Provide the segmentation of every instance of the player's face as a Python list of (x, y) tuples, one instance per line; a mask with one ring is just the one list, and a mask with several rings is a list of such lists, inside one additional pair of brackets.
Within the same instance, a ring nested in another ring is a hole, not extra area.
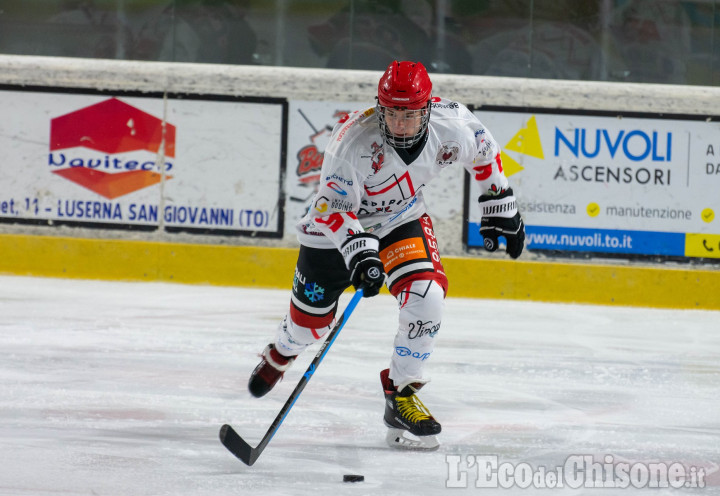
[(411, 137), (415, 136), (420, 131), (422, 124), (422, 116), (426, 109), (412, 110), (403, 110), (387, 108), (384, 110), (386, 124), (390, 132), (395, 136), (400, 138)]

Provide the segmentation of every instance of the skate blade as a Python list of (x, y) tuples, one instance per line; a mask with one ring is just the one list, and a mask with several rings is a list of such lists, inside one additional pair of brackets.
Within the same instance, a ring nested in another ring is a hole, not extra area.
[(431, 451), (437, 450), (439, 448), (440, 444), (436, 436), (432, 435), (428, 436), (414, 436), (404, 429), (389, 428), (386, 437), (386, 443), (392, 448), (406, 450)]

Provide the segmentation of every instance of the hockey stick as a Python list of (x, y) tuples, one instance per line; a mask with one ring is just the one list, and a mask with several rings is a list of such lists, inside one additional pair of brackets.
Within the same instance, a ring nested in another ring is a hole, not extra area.
[(219, 433), (220, 441), (229, 451), (248, 466), (252, 466), (278, 430), (296, 401), (330, 348), (363, 295), (362, 288), (357, 290), (325, 341), (320, 348), (308, 368), (266, 433), (257, 446), (253, 448), (228, 424), (222, 426)]

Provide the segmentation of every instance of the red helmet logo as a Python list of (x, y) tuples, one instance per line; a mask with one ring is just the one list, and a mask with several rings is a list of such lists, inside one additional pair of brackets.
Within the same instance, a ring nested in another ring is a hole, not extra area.
[(426, 107), (431, 97), (432, 83), (423, 64), (407, 61), (393, 61), (388, 67), (380, 80), (378, 88), (378, 100), (380, 105), (387, 107), (401, 107), (409, 109), (420, 109)]

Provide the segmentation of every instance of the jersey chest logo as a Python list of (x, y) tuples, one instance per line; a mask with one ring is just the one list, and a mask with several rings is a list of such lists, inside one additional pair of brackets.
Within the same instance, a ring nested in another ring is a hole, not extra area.
[(394, 173), (387, 179), (379, 184), (368, 186), (367, 183), (364, 187), (367, 196), (371, 197), (385, 194), (390, 195), (395, 195), (399, 193), (402, 199), (406, 200), (414, 196), (416, 191), (408, 170), (399, 177)]
[(436, 163), (439, 167), (443, 168), (453, 164), (456, 160), (457, 162), (460, 149), (459, 143), (452, 141), (442, 143), (441, 147), (436, 156)]

